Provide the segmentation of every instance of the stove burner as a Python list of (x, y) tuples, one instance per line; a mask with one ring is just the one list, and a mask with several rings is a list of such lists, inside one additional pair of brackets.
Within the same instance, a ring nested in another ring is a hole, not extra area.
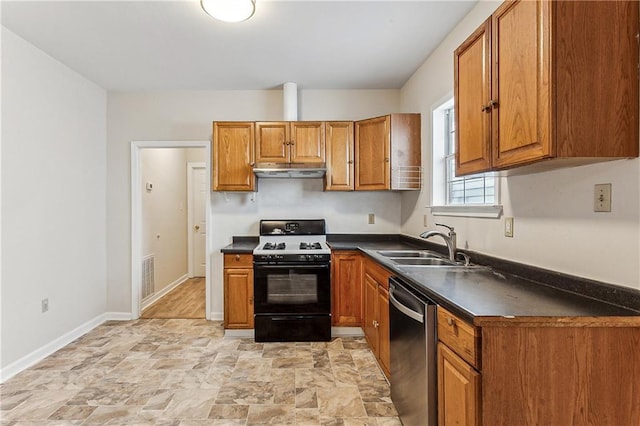
[(318, 242), (311, 243), (301, 242), (299, 248), (302, 250), (308, 250), (321, 249), (321, 244)]
[(277, 244), (271, 242), (267, 242), (263, 247), (263, 250), (284, 250), (286, 246), (285, 242), (281, 242)]

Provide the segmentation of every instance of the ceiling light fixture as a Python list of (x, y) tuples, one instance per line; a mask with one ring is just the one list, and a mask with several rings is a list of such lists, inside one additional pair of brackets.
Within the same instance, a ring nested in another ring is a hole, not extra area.
[(216, 19), (226, 22), (241, 22), (250, 18), (255, 13), (255, 0), (201, 0), (201, 6), (206, 13)]

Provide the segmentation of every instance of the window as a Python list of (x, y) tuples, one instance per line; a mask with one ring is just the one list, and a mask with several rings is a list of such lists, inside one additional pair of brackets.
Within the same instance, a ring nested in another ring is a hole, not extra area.
[(433, 215), (484, 217), (499, 217), (503, 207), (497, 205), (499, 201), (498, 180), (494, 173), (482, 173), (465, 176), (455, 176), (455, 142), (456, 134), (453, 103), (453, 99), (449, 99), (441, 105), (433, 110), (432, 124), (433, 134), (432, 142), (433, 150), (432, 202), (431, 209)]
[(495, 178), (493, 173), (483, 173), (472, 175), (455, 177), (455, 126), (454, 111), (452, 107), (444, 110), (443, 113), (444, 127), (443, 142), (445, 149), (446, 175), (446, 205), (487, 204), (494, 204), (495, 194)]

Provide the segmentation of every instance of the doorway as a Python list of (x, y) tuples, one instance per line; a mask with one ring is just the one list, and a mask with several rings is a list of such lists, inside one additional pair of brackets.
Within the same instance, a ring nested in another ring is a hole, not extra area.
[[(160, 317), (173, 318), (193, 318), (193, 309), (196, 305), (203, 313), (198, 317), (210, 319), (210, 289), (208, 245), (208, 223), (210, 198), (208, 178), (210, 147), (210, 141), (134, 141), (131, 146), (132, 206), (132, 248), (131, 281), (132, 319), (140, 318), (142, 310), (147, 307), (144, 317), (149, 317), (148, 313), (160, 312)], [(172, 159), (167, 164), (158, 164), (157, 184), (143, 172), (146, 159), (152, 150), (162, 158)], [(169, 208), (149, 205), (150, 195), (156, 191), (159, 197), (162, 188), (167, 192), (182, 190), (181, 198), (169, 199)], [(162, 174), (171, 167), (176, 168), (176, 153), (180, 153), (183, 162), (180, 171), (181, 182), (170, 188), (175, 182)], [(159, 292), (153, 301), (149, 296), (149, 280), (153, 287), (158, 274), (161, 278), (159, 287), (164, 293)], [(166, 227), (168, 222), (175, 222), (180, 229), (180, 234), (172, 234)], [(155, 209), (159, 215), (158, 224), (152, 221), (147, 222), (149, 211)], [(196, 161), (189, 161), (195, 152), (204, 153)], [(175, 250), (174, 244), (182, 249), (167, 254), (167, 250)], [(164, 262), (161, 269), (157, 266), (160, 261)], [(167, 275), (169, 265), (173, 268)], [(177, 218), (168, 218), (172, 213)]]

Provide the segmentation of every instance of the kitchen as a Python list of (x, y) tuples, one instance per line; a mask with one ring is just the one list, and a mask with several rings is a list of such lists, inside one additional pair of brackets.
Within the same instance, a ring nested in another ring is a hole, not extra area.
[[(514, 217), (514, 238), (505, 238), (502, 220), (451, 217), (445, 222), (456, 227), (460, 247), (494, 256), (626, 287), (639, 288), (640, 229), (639, 225), (640, 167), (638, 159), (610, 162), (501, 179), (501, 202), (504, 216)], [(106, 122), (95, 126), (103, 135), (103, 144), (82, 159), (94, 162), (98, 191), (83, 187), (83, 194), (89, 195), (102, 230), (87, 247), (99, 254), (89, 274), (96, 282), (95, 295), (87, 294), (88, 305), (80, 312), (75, 307), (67, 316), (55, 317), (65, 325), (48, 325), (39, 338), (29, 338), (25, 344), (15, 343), (16, 351), (2, 356), (13, 361), (104, 312), (125, 315), (131, 311), (130, 291), (129, 174), (130, 140), (206, 140), (211, 136), (211, 120), (280, 120), (282, 116), (282, 94), (280, 90), (244, 90), (138, 93), (116, 92), (94, 95), (109, 98), (106, 107), (95, 115), (106, 115)], [(327, 217), (329, 233), (399, 233), (416, 236), (439, 221), (424, 207), (431, 204), (429, 183), (418, 193), (324, 193), (320, 180), (299, 181), (263, 181), (257, 194), (211, 194), (211, 271), (222, 271), (221, 248), (228, 244), (234, 235), (257, 235), (259, 219), (269, 217)], [(420, 112), (423, 116), (423, 159), (429, 159), (430, 143), (429, 119), (432, 107), (453, 93), (452, 51), (497, 8), (498, 3), (479, 2), (399, 90), (300, 90), (300, 120), (355, 120), (401, 111)], [(3, 342), (18, 342), (17, 331), (6, 330), (4, 324), (25, 320), (29, 327), (39, 327), (40, 313), (16, 312), (3, 303)], [(593, 213), (592, 208), (593, 184), (612, 183), (613, 207), (611, 213)], [(222, 318), (222, 275), (212, 274), (211, 317)], [(3, 300), (18, 300), (27, 307), (31, 303), (12, 280), (3, 270)], [(7, 235), (13, 222), (3, 226), (3, 259), (18, 237)], [(12, 177), (3, 163), (3, 187)], [(376, 214), (375, 224), (368, 224), (368, 213)], [(42, 281), (48, 276), (46, 268), (40, 272)], [(3, 145), (3, 158), (12, 158)], [(41, 290), (33, 290), (38, 295), (30, 297), (40, 300)], [(5, 269), (13, 261), (2, 259)], [(73, 291), (59, 283), (62, 292)], [(42, 102), (42, 98), (35, 95), (33, 103)], [(45, 199), (53, 205), (57, 199)], [(423, 226), (426, 213), (428, 227)], [(52, 309), (51, 314), (61, 315)]]

